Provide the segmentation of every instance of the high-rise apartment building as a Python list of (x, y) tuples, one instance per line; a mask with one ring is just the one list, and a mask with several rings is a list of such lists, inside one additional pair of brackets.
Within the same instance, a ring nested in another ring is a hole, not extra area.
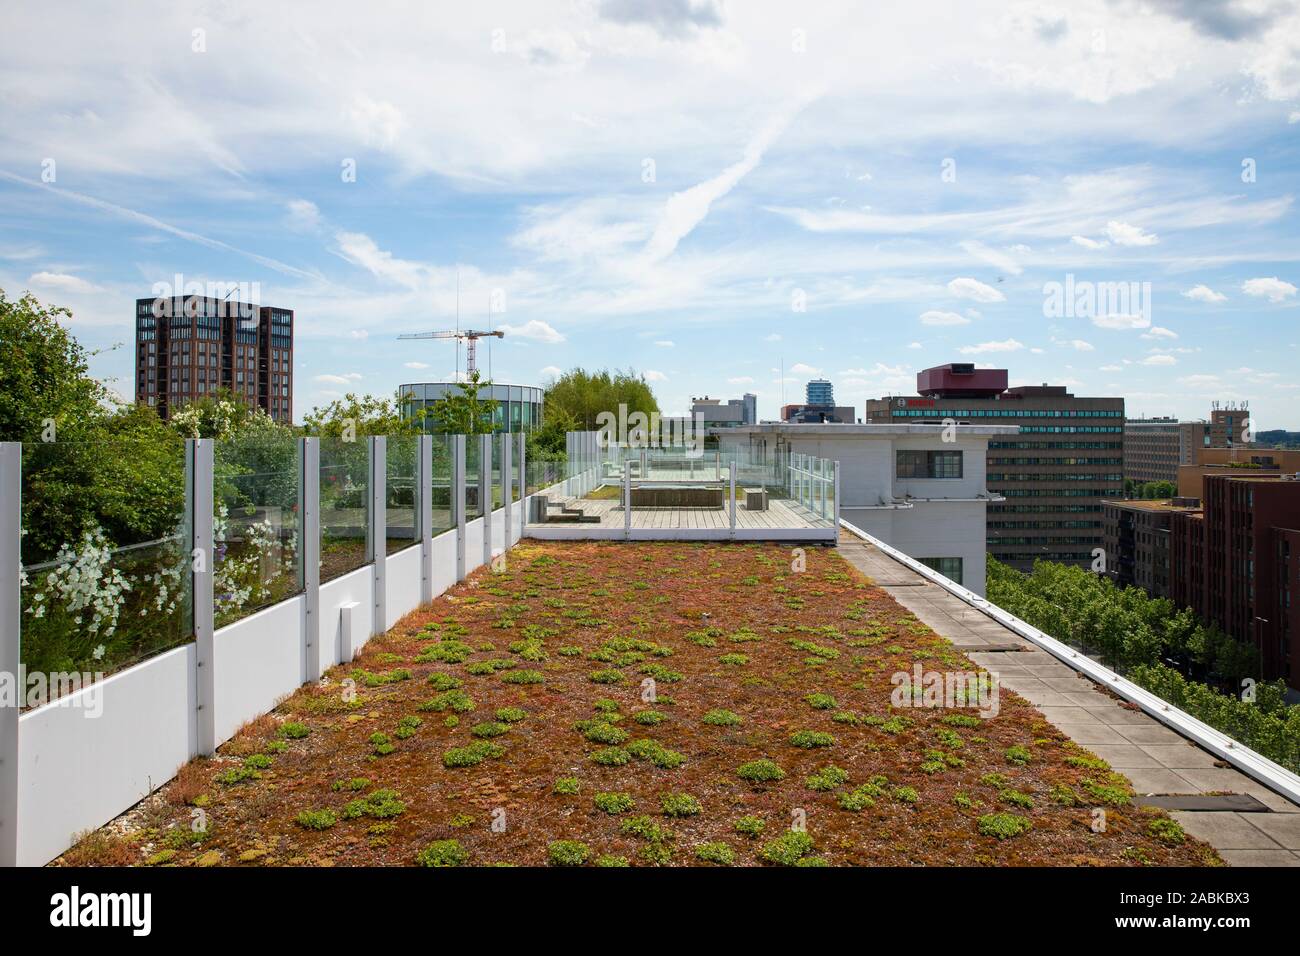
[(1077, 397), (1064, 387), (1046, 385), (1009, 388), (1006, 369), (976, 369), (971, 363), (954, 363), (918, 372), (918, 395), (890, 396), (866, 402), (866, 421), (877, 423), (942, 423), (946, 420), (974, 424), (1017, 425), (1020, 433), (989, 440), (986, 478), (988, 489), (1007, 500), (988, 506), (987, 547), (994, 558), (1022, 570), (1029, 570), (1035, 558), (1090, 566), (1096, 549), (1102, 548), (1102, 499), (1123, 496), (1124, 398), (1115, 397)]
[(278, 422), (293, 421), (293, 311), (199, 295), (136, 299), (135, 401), (155, 407), (164, 419), (187, 402), (224, 389), (251, 406), (261, 409)]
[(808, 382), (806, 388), (806, 404), (814, 406), (834, 406), (832, 383), (828, 380), (822, 379), (815, 379)]
[(1253, 644), (1260, 650), (1265, 679), (1284, 678), (1292, 688), (1300, 683), (1300, 610), (1292, 595), (1300, 585), (1300, 477), (1293, 476), (1245, 477), (1207, 474), (1204, 479), (1203, 511), (1174, 514), (1171, 523), (1171, 598), (1180, 605), (1192, 608), (1199, 616), (1216, 624), (1233, 637)]

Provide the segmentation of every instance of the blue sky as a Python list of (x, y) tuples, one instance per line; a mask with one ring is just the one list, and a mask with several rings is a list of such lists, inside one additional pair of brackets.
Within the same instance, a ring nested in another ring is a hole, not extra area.
[[(1204, 417), (1211, 400), (1250, 400), (1258, 428), (1298, 427), (1300, 191), (1300, 14), (1295, 2), (1242, 2), (1213, 7), (1182, 0), (1084, 0), (1068, 3), (919, 3), (867, 14), (844, 5), (687, 0), (590, 0), (414, 10), (392, 4), (134, 3), (110, 12), (26, 1), (7, 5), (0, 58), (0, 288), (72, 307), (75, 334), (99, 350), (93, 371), (129, 388), (132, 302), (179, 272), (188, 280), (258, 283), (261, 301), (297, 312), (297, 415), (346, 391), (389, 393), (401, 382), (450, 378), (456, 353), (449, 343), (396, 341), (398, 332), (454, 327), (458, 276), (461, 326), (483, 326), (494, 291), (507, 338), (491, 347), (494, 378), (533, 385), (570, 366), (634, 368), (650, 377), (666, 412), (684, 411), (691, 395), (758, 393), (762, 417), (799, 398), (809, 377), (830, 377), (841, 404), (913, 389), (916, 369), (955, 360), (1010, 367), (1013, 383), (1063, 382), (1081, 394), (1124, 394), (1130, 413)], [(1047, 316), (1045, 285), (1149, 282), (1149, 308)]]

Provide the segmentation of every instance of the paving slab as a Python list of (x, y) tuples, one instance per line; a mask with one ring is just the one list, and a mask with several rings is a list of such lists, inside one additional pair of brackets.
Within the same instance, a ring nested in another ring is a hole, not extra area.
[(1231, 850), (1279, 850), (1291, 852), (1250, 822), (1257, 814), (1241, 814), (1229, 812), (1188, 811), (1184, 812), (1175, 811), (1171, 815), (1189, 833), (1212, 844), (1220, 851)]

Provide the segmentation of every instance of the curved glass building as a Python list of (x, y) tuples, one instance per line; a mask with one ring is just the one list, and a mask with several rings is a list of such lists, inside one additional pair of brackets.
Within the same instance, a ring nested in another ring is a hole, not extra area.
[[(493, 383), (481, 388), (479, 394), (482, 399), (494, 399), (499, 403), (495, 413), (495, 431), (513, 432), (528, 431), (542, 423), (544, 389), (538, 387)], [(458, 383), (438, 382), (399, 385), (398, 395), (403, 416), (411, 419), (422, 409), (431, 406), (447, 393), (458, 390)], [(426, 418), (425, 429), (432, 432), (434, 421)]]

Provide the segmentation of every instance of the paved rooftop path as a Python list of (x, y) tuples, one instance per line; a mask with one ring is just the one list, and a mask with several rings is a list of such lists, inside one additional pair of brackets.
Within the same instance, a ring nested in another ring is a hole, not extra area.
[(1062, 732), (1112, 765), (1114, 769), (1128, 777), (1138, 795), (1206, 795), (1226, 793), (1251, 795), (1262, 804), (1261, 812), (1205, 811), (1172, 811), (1172, 816), (1191, 834), (1215, 846), (1224, 860), (1233, 865), (1300, 866), (1300, 807), (1227, 764), (1141, 711), (1131, 709), (1065, 664), (868, 543), (851, 535), (841, 534), (839, 553), (922, 621), (967, 654), (979, 666), (998, 673), (1001, 684), (1031, 702)]

